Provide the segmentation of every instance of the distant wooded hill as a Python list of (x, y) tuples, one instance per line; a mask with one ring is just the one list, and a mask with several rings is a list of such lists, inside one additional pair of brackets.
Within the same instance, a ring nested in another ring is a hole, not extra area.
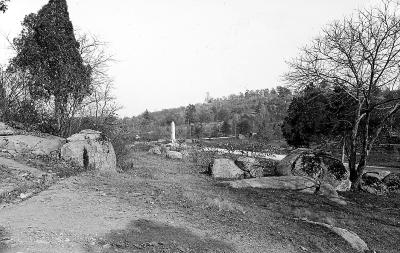
[[(278, 139), (282, 138), (281, 129), (281, 124), (285, 117), (287, 110), (292, 99), (292, 92), (287, 88), (279, 86), (275, 89), (249, 90), (243, 93), (230, 95), (228, 97), (216, 98), (212, 98), (208, 97), (206, 102), (153, 112), (146, 111), (140, 115), (135, 117), (122, 119), (132, 129), (139, 134), (148, 134), (153, 135), (153, 139), (167, 137), (169, 132), (166, 129), (173, 120), (177, 126), (179, 137), (186, 137), (190, 135), (194, 137), (204, 137), (225, 136), (233, 134), (253, 135), (256, 134), (259, 138), (268, 139)], [(191, 125), (190, 129), (187, 125)]]

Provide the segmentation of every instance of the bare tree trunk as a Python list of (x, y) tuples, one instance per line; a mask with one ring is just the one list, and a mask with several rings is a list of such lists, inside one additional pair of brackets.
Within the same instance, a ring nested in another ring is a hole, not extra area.
[(66, 105), (67, 103), (66, 98), (65, 98), (61, 96), (55, 96), (55, 109), (56, 129), (57, 135), (64, 137), (65, 137), (65, 130), (64, 132), (66, 125), (65, 127), (66, 120), (65, 122), (66, 114)]
[(356, 144), (356, 140), (351, 140), (350, 146), (349, 149), (349, 154), (348, 163), (350, 174), (350, 180), (352, 183), (352, 189), (353, 187), (353, 181), (354, 183), (357, 179), (358, 178), (356, 166), (357, 158)]
[(369, 137), (369, 133), (370, 115), (371, 114), (367, 113), (365, 119), (363, 136), (362, 137), (362, 147), (360, 159), (357, 168), (357, 177), (352, 184), (352, 186), (353, 190), (360, 189), (361, 183), (361, 178), (365, 169), (367, 165), (367, 158), (369, 155), (370, 148)]
[(346, 146), (346, 137), (344, 133), (343, 138), (342, 151), (342, 155), (341, 160), (343, 164), (345, 162)]

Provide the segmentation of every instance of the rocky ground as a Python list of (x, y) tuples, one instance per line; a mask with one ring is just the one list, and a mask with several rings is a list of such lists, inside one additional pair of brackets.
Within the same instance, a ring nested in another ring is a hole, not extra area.
[[(129, 156), (127, 162), (131, 164), (129, 171), (117, 174), (103, 174), (89, 172), (56, 181), (53, 185), (20, 201), (9, 203), (0, 209), (0, 252), (12, 253), (25, 252), (354, 252), (343, 239), (326, 229), (303, 221), (303, 217), (312, 221), (331, 224), (356, 232), (371, 248), (381, 252), (397, 252), (400, 247), (400, 195), (377, 196), (365, 193), (355, 194), (345, 194), (348, 205), (344, 206), (331, 202), (324, 197), (278, 190), (244, 189), (232, 189), (201, 173), (203, 169), (185, 161), (173, 160), (137, 151)], [(14, 174), (3, 166), (1, 172)]]

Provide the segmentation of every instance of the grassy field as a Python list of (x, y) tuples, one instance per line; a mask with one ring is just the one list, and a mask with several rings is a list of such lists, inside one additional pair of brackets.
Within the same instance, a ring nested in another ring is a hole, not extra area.
[[(111, 247), (103, 252), (148, 252), (139, 248), (148, 244), (150, 237), (155, 236), (152, 249), (169, 250), (164, 252), (179, 252), (179, 248), (187, 252), (330, 252), (353, 252), (346, 242), (326, 229), (306, 223), (298, 219), (304, 218), (327, 223), (353, 231), (366, 241), (370, 248), (380, 252), (399, 252), (400, 248), (400, 194), (393, 194), (386, 196), (376, 196), (364, 193), (347, 193), (342, 195), (349, 202), (347, 206), (338, 205), (323, 197), (290, 191), (245, 189), (237, 190), (226, 187), (219, 182), (201, 173), (204, 169), (186, 161), (174, 161), (140, 152), (134, 152), (127, 158), (131, 164), (131, 168), (125, 172), (124, 178), (117, 181), (105, 178), (103, 191), (133, 205), (141, 205), (140, 201), (130, 195), (141, 193), (141, 201), (150, 208), (172, 216), (172, 220), (183, 220), (192, 228), (207, 232), (208, 237), (207, 242), (194, 236), (185, 229), (176, 230), (166, 225), (144, 221), (133, 221), (132, 226), (120, 231), (112, 231), (101, 243)], [(147, 226), (145, 234), (137, 235), (138, 227)], [(166, 232), (184, 236), (185, 241), (179, 240), (180, 236), (168, 236)]]

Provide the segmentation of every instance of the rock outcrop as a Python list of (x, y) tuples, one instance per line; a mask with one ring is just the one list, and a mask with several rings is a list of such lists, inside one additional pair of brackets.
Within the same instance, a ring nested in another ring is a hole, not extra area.
[(235, 163), (240, 169), (244, 171), (245, 175), (245, 178), (259, 178), (264, 176), (264, 169), (256, 159), (251, 157), (239, 157), (235, 162)]
[(44, 137), (33, 136), (31, 135), (12, 135), (10, 136), (0, 136), (0, 148), (9, 151), (13, 151), (17, 153), (31, 153), (37, 155), (49, 155), (53, 152), (58, 152), (62, 146), (65, 142), (65, 139), (58, 137), (49, 135)]
[(369, 251), (369, 247), (367, 245), (364, 240), (363, 240), (355, 233), (351, 231), (341, 228), (336, 227), (325, 223), (319, 222), (311, 221), (307, 219), (302, 219), (302, 221), (312, 224), (324, 227), (328, 229), (339, 236), (343, 239), (348, 243), (349, 243), (352, 248), (358, 252), (364, 253)]
[(211, 173), (214, 178), (223, 179), (239, 179), (244, 177), (244, 172), (235, 164), (233, 160), (227, 159), (215, 159), (213, 164), (211, 168)]
[(367, 171), (362, 175), (361, 180), (361, 189), (366, 192), (373, 194), (379, 195), (383, 195), (387, 193), (388, 192), (388, 188), (382, 181), (383, 178), (390, 174), (390, 172), (386, 171)]
[(107, 140), (100, 132), (92, 130), (84, 130), (79, 133), (74, 135), (73, 135), (67, 139), (67, 143), (61, 148), (61, 157), (67, 160), (71, 160), (81, 166), (87, 168), (91, 168), (103, 172), (116, 172), (116, 155), (113, 147), (110, 141)]
[(322, 184), (330, 184), (337, 190), (350, 190), (343, 186), (348, 186), (349, 174), (346, 168), (340, 161), (328, 154), (321, 152), (317, 152), (307, 149), (297, 149), (290, 154), (281, 161), (279, 163), (277, 167), (277, 174), (281, 176), (306, 176), (318, 181)]

